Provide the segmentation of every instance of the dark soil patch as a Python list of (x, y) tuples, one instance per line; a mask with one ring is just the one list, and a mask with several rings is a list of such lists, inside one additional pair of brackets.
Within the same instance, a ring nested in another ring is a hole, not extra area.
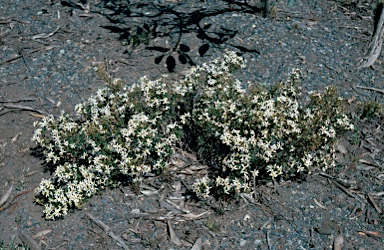
[[(35, 240), (44, 249), (121, 249), (118, 243), (88, 217), (87, 212), (103, 222), (132, 249), (188, 249), (201, 240), (203, 249), (326, 249), (331, 247), (337, 234), (344, 236), (344, 249), (381, 249), (383, 245), (384, 221), (381, 211), (384, 207), (383, 193), (384, 189), (383, 116), (362, 117), (357, 102), (373, 101), (383, 104), (383, 93), (357, 87), (362, 86), (384, 89), (384, 77), (381, 56), (372, 68), (357, 70), (356, 65), (367, 49), (373, 30), (372, 1), (322, 1), (296, 0), (290, 8), (285, 1), (278, 1), (267, 19), (260, 10), (259, 1), (252, 2), (215, 0), (166, 2), (163, 6), (155, 1), (22, 1), (3, 1), (0, 8), (0, 195), (4, 194), (13, 184), (13, 191), (0, 213), (0, 240), (4, 241), (3, 248), (15, 238), (15, 244), (21, 244), (18, 234), (23, 229), (25, 234), (36, 235)], [(62, 109), (72, 114), (74, 105), (85, 100), (105, 83), (93, 70), (104, 63), (113, 77), (119, 77), (129, 84), (146, 75), (155, 78), (163, 74), (169, 74), (171, 79), (179, 79), (193, 66), (209, 61), (222, 55), (226, 49), (236, 51), (248, 60), (248, 67), (237, 74), (241, 80), (268, 85), (284, 80), (293, 67), (301, 68), (304, 74), (302, 86), (304, 92), (321, 89), (329, 85), (337, 85), (340, 94), (349, 101), (348, 109), (357, 129), (339, 139), (338, 166), (324, 174), (315, 173), (301, 182), (284, 182), (260, 186), (256, 201), (244, 196), (235, 201), (194, 201), (186, 188), (202, 170), (190, 175), (185, 173), (187, 165), (177, 165), (161, 178), (147, 179), (140, 190), (133, 187), (123, 187), (105, 190), (85, 203), (83, 208), (58, 221), (43, 220), (42, 207), (33, 203), (33, 189), (37, 187), (42, 178), (49, 178), (49, 173), (44, 172), (40, 160), (31, 155), (33, 124), (41, 113), (58, 115)]]

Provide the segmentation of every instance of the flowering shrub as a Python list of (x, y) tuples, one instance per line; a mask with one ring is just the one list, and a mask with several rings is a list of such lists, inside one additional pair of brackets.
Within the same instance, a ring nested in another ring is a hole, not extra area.
[(96, 193), (98, 189), (119, 184), (119, 180), (124, 180), (124, 176), (131, 176), (133, 181), (139, 181), (144, 174), (151, 172), (161, 172), (166, 166), (168, 158), (172, 153), (181, 126), (173, 119), (176, 105), (168, 97), (168, 88), (164, 80), (153, 81), (143, 78), (140, 85), (122, 88), (120, 80), (115, 80), (108, 86), (98, 91), (96, 96), (91, 97), (87, 103), (76, 105), (76, 111), (80, 119), (85, 116), (85, 120), (73, 121), (68, 115), (62, 114), (57, 120), (51, 116), (44, 118), (35, 131), (33, 138), (44, 150), (45, 159), (47, 164), (51, 164), (55, 169), (53, 177), (49, 180), (42, 180), (36, 191), (36, 202), (45, 205), (44, 213), (47, 219), (53, 219), (67, 214), (69, 208), (75, 207), (79, 208), (84, 200)]
[(176, 144), (186, 144), (208, 162), (211, 169), (210, 175), (196, 181), (192, 187), (198, 195), (205, 197), (209, 195), (235, 195), (241, 192), (250, 192), (252, 186), (258, 179), (273, 178), (289, 178), (306, 174), (318, 168), (323, 170), (334, 165), (334, 144), (337, 133), (354, 128), (343, 113), (342, 99), (337, 97), (335, 88), (329, 87), (322, 93), (316, 92), (310, 93), (310, 101), (306, 104), (299, 104), (300, 89), (297, 85), (300, 79), (300, 71), (295, 69), (289, 79), (268, 90), (262, 89), (255, 84), (245, 88), (240, 81), (234, 79), (232, 74), (234, 70), (245, 67), (245, 61), (232, 52), (227, 52), (222, 60), (217, 60), (192, 69), (190, 74), (182, 81), (170, 84), (165, 76), (153, 82), (144, 76), (138, 85), (124, 87), (119, 79), (106, 79), (109, 84), (86, 102), (75, 107), (79, 120), (74, 120), (64, 113), (58, 118), (45, 117), (34, 133), (33, 140), (43, 147), (46, 163), (53, 167), (54, 173), (51, 179), (42, 181), (36, 191), (36, 202), (45, 206), (44, 213), (47, 219), (54, 219), (66, 215), (71, 208), (80, 208), (81, 204), (101, 188), (118, 185), (124, 180), (140, 181), (142, 177), (151, 172), (158, 174), (167, 168), (168, 159), (174, 151)]

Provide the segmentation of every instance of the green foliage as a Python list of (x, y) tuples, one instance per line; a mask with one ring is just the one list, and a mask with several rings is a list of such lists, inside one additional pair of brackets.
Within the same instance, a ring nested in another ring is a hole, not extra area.
[(0, 250), (27, 250), (30, 248), (27, 246), (22, 245), (24, 244), (19, 244), (15, 243), (16, 236), (8, 243), (7, 243), (3, 241), (4, 240), (0, 241)]
[(143, 44), (148, 45), (149, 41), (149, 37), (150, 35), (149, 31), (142, 28), (138, 28), (136, 32), (133, 34), (129, 36), (129, 38), (122, 41), (122, 45), (130, 45), (134, 47), (139, 46), (137, 45)]
[(214, 220), (213, 219), (211, 220), (207, 220), (205, 223), (206, 227), (210, 230), (214, 232), (217, 231), (218, 231), (219, 227), (218, 223)]
[(360, 116), (361, 119), (378, 117), (382, 115), (383, 113), (383, 107), (380, 103), (369, 101), (368, 102), (364, 102), (364, 103), (359, 105), (358, 110), (361, 115)]
[(76, 106), (78, 121), (63, 113), (59, 118), (47, 117), (41, 121), (32, 138), (44, 149), (46, 163), (52, 167), (54, 173), (51, 179), (42, 181), (36, 191), (36, 202), (45, 206), (44, 212), (47, 219), (55, 219), (66, 215), (71, 208), (80, 208), (82, 203), (101, 189), (110, 186), (116, 186), (129, 181), (138, 183), (148, 173), (160, 174), (167, 168), (169, 157), (173, 154), (175, 146), (185, 146), (195, 151), (210, 167), (210, 174), (194, 183), (193, 190), (203, 198), (210, 195), (235, 197), (241, 192), (251, 192), (255, 181), (280, 178), (286, 179), (307, 174), (318, 168), (325, 169), (334, 165), (334, 144), (338, 132), (354, 128), (343, 113), (342, 100), (336, 96), (336, 88), (330, 87), (322, 93), (316, 92), (310, 93), (310, 102), (304, 105), (299, 103), (300, 90), (297, 84), (300, 79), (300, 71), (295, 69), (289, 79), (267, 90), (253, 84), (246, 90), (240, 81), (234, 79), (232, 73), (236, 70), (245, 67), (245, 61), (233, 52), (227, 52), (223, 59), (191, 69), (190, 74), (181, 82), (170, 82), (165, 76), (153, 82), (144, 76), (138, 85), (124, 87), (119, 79), (109, 79), (106, 73), (100, 69), (100, 73), (107, 81), (107, 87), (101, 89), (85, 103)]

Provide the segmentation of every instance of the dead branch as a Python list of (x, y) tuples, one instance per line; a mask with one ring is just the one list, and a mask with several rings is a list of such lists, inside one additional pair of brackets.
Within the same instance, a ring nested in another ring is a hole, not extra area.
[(377, 203), (374, 199), (370, 194), (368, 194), (368, 198), (373, 205), (377, 212), (380, 214), (382, 213), (382, 209), (379, 207)]
[(26, 102), (34, 101), (37, 99), (27, 98), (24, 98), (20, 99), (15, 99), (11, 100), (13, 99), (5, 100), (0, 100), (0, 103), (11, 103)]
[(23, 57), (24, 56), (32, 54), (42, 50), (49, 50), (53, 48), (52, 46), (47, 46), (45, 47), (40, 47), (27, 52), (28, 53), (26, 53), (22, 55), (20, 55), (20, 54), (5, 60), (1, 61), (0, 60), (0, 65), (11, 62), (18, 59)]
[(19, 105), (11, 104), (5, 104), (4, 107), (9, 109), (4, 111), (0, 112), (0, 116), (12, 111), (13, 110), (20, 110), (33, 111), (41, 114), (48, 115), (48, 113), (42, 110), (34, 108), (30, 106)]
[(41, 34), (36, 35), (32, 37), (33, 40), (38, 39), (44, 39), (52, 36), (57, 32), (60, 30), (61, 26), (59, 25), (54, 31), (48, 34), (43, 33)]
[(359, 88), (369, 90), (378, 92), (382, 94), (384, 94), (384, 90), (371, 87), (368, 87), (360, 86), (359, 85), (355, 87)]
[(350, 192), (344, 187), (336, 181), (330, 181), (338, 187), (345, 193), (351, 197), (354, 198), (359, 201), (362, 202), (359, 198)]
[(121, 238), (120, 236), (116, 235), (111, 231), (110, 227), (105, 224), (101, 221), (93, 216), (92, 214), (88, 213), (85, 214), (94, 222), (104, 231), (106, 232), (108, 236), (109, 236), (118, 242), (123, 249), (127, 250), (129, 249), (128, 247)]
[(376, 60), (380, 54), (383, 42), (384, 36), (384, 12), (382, 7), (379, 21), (377, 26), (373, 37), (371, 42), (366, 56), (360, 60), (360, 61), (357, 68), (359, 69), (364, 68), (370, 67)]

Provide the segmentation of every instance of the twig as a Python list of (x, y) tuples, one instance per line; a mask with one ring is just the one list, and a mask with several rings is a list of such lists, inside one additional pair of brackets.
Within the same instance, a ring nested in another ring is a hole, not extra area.
[(48, 34), (43, 33), (41, 34), (36, 35), (32, 37), (33, 41), (35, 39), (44, 39), (54, 35), (56, 32), (60, 30), (61, 26), (58, 26), (54, 31)]
[(0, 60), (0, 65), (5, 64), (3, 63), (8, 63), (23, 57), (24, 56), (32, 54), (45, 49), (45, 50), (49, 50), (53, 48), (52, 46), (48, 46), (44, 47), (41, 47), (34, 49), (30, 51), (29, 51), (23, 55), (17, 55), (11, 58), (1, 61)]
[(256, 202), (257, 197), (256, 190), (256, 175), (253, 175), (253, 193), (254, 191), (253, 196), (255, 197), (253, 197)]
[(24, 102), (35, 101), (35, 99), (29, 98), (21, 98), (23, 99), (9, 100), (0, 100), (0, 103), (13, 103)]
[(314, 198), (315, 199), (313, 199), (316, 204), (320, 207), (326, 210), (327, 210), (327, 208)]
[(34, 191), (34, 189), (27, 189), (29, 190), (25, 190), (20, 192), (15, 195), (11, 201), (11, 202), (15, 200), (18, 196), (29, 193), (30, 192)]
[(18, 237), (32, 250), (40, 250), (41, 248), (38, 244), (25, 230), (21, 230), (20, 232), (19, 230)]
[(7, 86), (18, 84), (25, 80), (29, 78), (28, 76), (25, 76), (19, 80), (14, 82), (10, 82), (5, 85), (9, 85)]
[(270, 234), (269, 229), (266, 233), (267, 242), (268, 246), (268, 249), (271, 250), (272, 249), (270, 241), (269, 232)]
[(357, 210), (359, 207), (358, 205), (355, 205), (351, 212), (350, 211), (349, 217), (350, 215), (349, 219), (352, 219), (358, 217), (356, 216), (355, 215), (355, 214)]
[(319, 175), (326, 177), (330, 179), (334, 179), (335, 178), (325, 173), (321, 172), (320, 171)]
[(24, 63), (28, 71), (31, 71), (29, 67), (26, 62), (23, 51), (23, 48), (19, 50), (19, 54), (21, 55)]
[(366, 216), (365, 221), (366, 223), (370, 223), (370, 216), (371, 218), (370, 214), (371, 216), (370, 212), (370, 208), (367, 208), (366, 212)]
[(13, 213), (16, 208), (18, 204), (18, 202), (15, 202), (10, 209), (8, 213), (11, 214)]
[(378, 213), (380, 214), (382, 213), (382, 209), (378, 206), (376, 202), (370, 194), (368, 194), (368, 197), (371, 202), (375, 208)]
[[(10, 109), (16, 109), (29, 111), (33, 111), (41, 114), (48, 115), (48, 113), (42, 110), (33, 108), (34, 107), (21, 105), (9, 104), (5, 104), (4, 107)], [(11, 111), (12, 110), (6, 110), (2, 112), (0, 112), (0, 116), (5, 114)]]
[(362, 202), (359, 198), (350, 192), (344, 187), (336, 181), (332, 181), (332, 183), (333, 183), (348, 195), (352, 197), (353, 198), (357, 199), (358, 201)]
[(12, 22), (12, 19), (9, 19), (5, 20), (0, 20), (0, 24), (8, 24)]
[(93, 216), (92, 214), (88, 213), (85, 214), (93, 221), (104, 231), (112, 238), (118, 242), (122, 248), (127, 250), (129, 249), (127, 245), (124, 242), (119, 236), (114, 234), (111, 230), (109, 226), (108, 226), (98, 219)]
[(12, 21), (14, 21), (24, 24), (29, 24), (29, 22), (27, 21), (22, 20), (13, 18)]
[(359, 88), (369, 90), (375, 91), (380, 93), (383, 94), (384, 94), (384, 90), (371, 87), (359, 86), (359, 85), (355, 87)]
[(264, 229), (267, 225), (273, 221), (273, 218), (269, 218), (263, 225), (259, 227), (259, 231), (260, 230)]

